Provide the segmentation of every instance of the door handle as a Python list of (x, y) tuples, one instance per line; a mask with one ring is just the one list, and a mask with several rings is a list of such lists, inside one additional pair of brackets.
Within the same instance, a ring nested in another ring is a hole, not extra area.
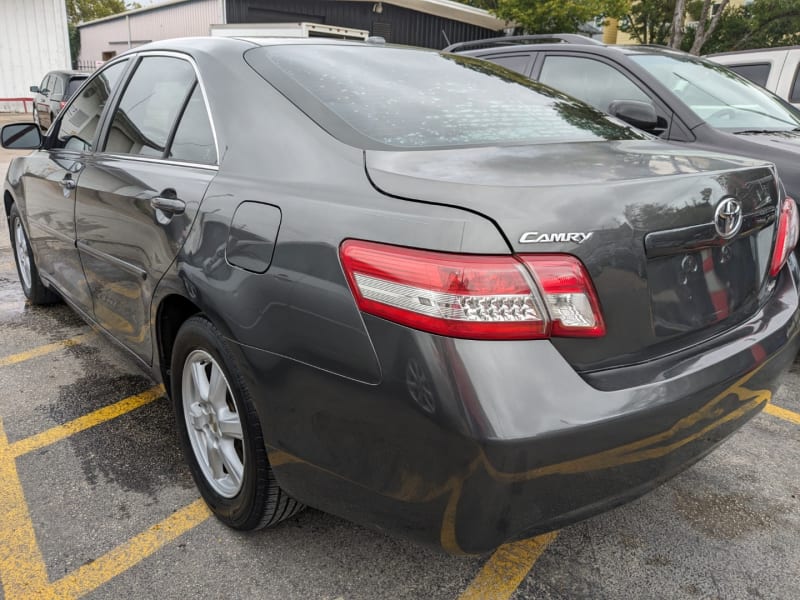
[(60, 181), (60, 184), (66, 189), (67, 189), (71, 190), (76, 188), (76, 181), (74, 180), (70, 177), (66, 177)]
[(151, 205), (154, 209), (162, 211), (164, 213), (168, 213), (174, 215), (182, 214), (185, 210), (185, 202), (176, 198), (167, 198), (158, 196), (151, 199)]

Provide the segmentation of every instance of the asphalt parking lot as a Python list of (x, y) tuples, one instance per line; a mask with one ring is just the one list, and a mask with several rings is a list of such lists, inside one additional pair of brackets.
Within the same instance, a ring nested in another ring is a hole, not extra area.
[[(767, 407), (713, 454), (649, 495), (613, 511), (555, 533), (505, 546), (489, 557), (452, 557), (401, 539), (393, 538), (310, 509), (272, 530), (240, 535), (215, 522), (202, 504), (177, 446), (170, 408), (160, 389), (119, 351), (63, 305), (40, 308), (27, 305), (19, 286), (6, 229), (0, 232), (0, 588), (0, 598), (280, 598), (349, 599), (566, 598), (800, 598), (800, 363), (796, 363)], [(0, 173), (3, 177), (13, 153), (0, 150)]]

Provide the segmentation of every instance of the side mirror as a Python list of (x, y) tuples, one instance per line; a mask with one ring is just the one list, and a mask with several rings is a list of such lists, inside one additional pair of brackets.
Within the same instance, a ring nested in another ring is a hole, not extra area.
[(658, 117), (652, 104), (645, 102), (629, 100), (620, 100), (610, 103), (608, 113), (637, 128), (645, 131), (652, 132), (659, 127)]
[(39, 93), (39, 87), (35, 85), (31, 86), (30, 85), (29, 91), (33, 93)]
[(3, 148), (19, 150), (32, 149), (40, 149), (43, 140), (39, 126), (34, 123), (17, 123), (4, 126), (0, 132), (0, 144)]

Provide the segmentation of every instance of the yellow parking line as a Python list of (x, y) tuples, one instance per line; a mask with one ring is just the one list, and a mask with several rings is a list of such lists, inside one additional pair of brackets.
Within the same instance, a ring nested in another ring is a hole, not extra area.
[(40, 448), (45, 447), (79, 432), (120, 416), (147, 404), (163, 396), (164, 392), (163, 386), (159, 385), (139, 394), (128, 397), (118, 402), (94, 411), (76, 419), (27, 438), (17, 441), (10, 445), (11, 456), (15, 458)]
[(8, 366), (39, 357), (58, 351), (62, 349), (77, 345), (84, 342), (95, 335), (92, 331), (88, 333), (83, 334), (64, 340), (44, 345), (19, 353), (0, 358), (0, 367)]
[(37, 543), (33, 526), (17, 471), (15, 462), (0, 419), (0, 579), (6, 600), (15, 600), (27, 598), (53, 598), (49, 590), (47, 571)]
[(164, 546), (208, 519), (211, 513), (203, 501), (198, 499), (137, 536), (90, 563), (81, 567), (52, 584), (53, 598), (77, 598), (94, 590), (137, 564)]
[(791, 422), (800, 425), (800, 413), (785, 409), (770, 403), (765, 406), (764, 411), (765, 412), (771, 415)]
[(467, 588), (460, 596), (458, 600), (504, 600), (510, 598), (533, 567), (535, 563), (547, 547), (559, 534), (555, 531), (526, 540), (505, 544), (497, 549)]

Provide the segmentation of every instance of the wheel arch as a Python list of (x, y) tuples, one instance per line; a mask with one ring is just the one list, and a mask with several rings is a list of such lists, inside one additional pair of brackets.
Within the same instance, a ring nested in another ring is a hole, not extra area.
[(194, 302), (179, 294), (170, 294), (163, 298), (159, 304), (156, 317), (156, 324), (157, 346), (161, 376), (168, 393), (170, 392), (170, 384), (172, 352), (177, 334), (184, 322), (193, 316), (203, 312)]
[(4, 213), (6, 218), (8, 219), (12, 205), (15, 203), (14, 199), (9, 191), (5, 190), (4, 193)]

